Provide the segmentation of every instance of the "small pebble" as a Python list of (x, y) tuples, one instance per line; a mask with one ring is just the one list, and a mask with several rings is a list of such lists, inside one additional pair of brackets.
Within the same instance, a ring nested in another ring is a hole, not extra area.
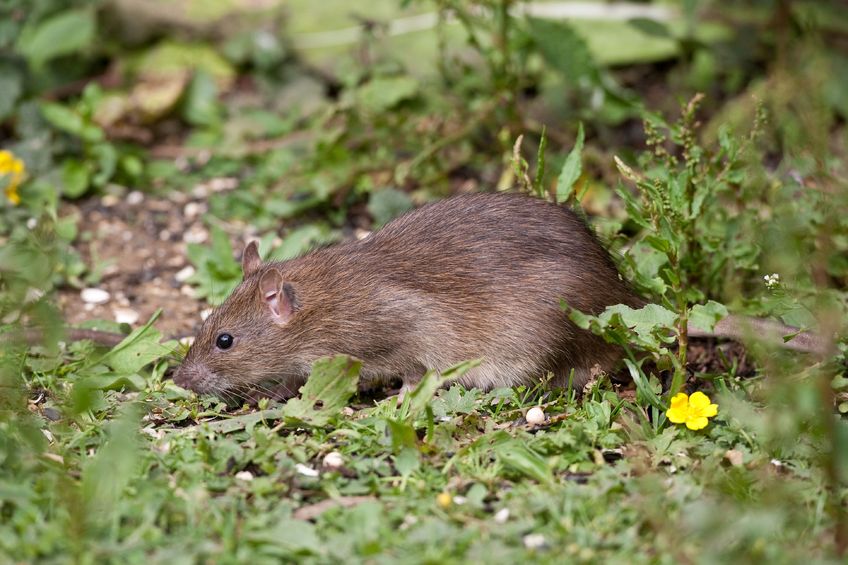
[(47, 419), (51, 421), (57, 421), (61, 419), (62, 415), (60, 411), (55, 408), (51, 407), (45, 407), (42, 412)]
[(193, 298), (196, 296), (194, 290), (191, 286), (187, 285), (182, 285), (180, 289), (180, 293), (185, 296), (189, 298)]
[(116, 195), (110, 194), (105, 194), (101, 199), (101, 205), (105, 207), (110, 207), (114, 206), (118, 204), (120, 200)]
[(235, 477), (236, 479), (247, 482), (252, 481), (254, 477), (252, 473), (248, 471), (241, 471), (237, 473), (236, 472)]
[(86, 288), (81, 291), (81, 299), (88, 304), (103, 304), (109, 301), (111, 297), (108, 291), (96, 288)]
[(185, 267), (179, 271), (175, 274), (175, 278), (177, 281), (182, 283), (187, 281), (191, 277), (195, 274), (195, 270), (193, 266), (190, 265)]
[(140, 319), (140, 315), (137, 311), (127, 308), (119, 308), (114, 310), (114, 318), (117, 323), (133, 325)]
[(183, 213), (186, 219), (192, 220), (202, 213), (204, 210), (204, 206), (197, 202), (189, 202), (184, 206)]
[(538, 549), (542, 548), (546, 546), (546, 542), (545, 537), (541, 534), (529, 534), (525, 536), (524, 535), (523, 540), (524, 546), (528, 549)]
[(333, 452), (327, 453), (323, 459), (323, 466), (331, 468), (338, 468), (342, 466), (344, 462), (342, 455), (338, 452)]
[(494, 521), (499, 524), (505, 523), (508, 519), (510, 515), (510, 512), (508, 508), (503, 508), (496, 512), (494, 516)]
[(298, 474), (309, 477), (318, 477), (319, 473), (318, 471), (300, 463), (295, 465), (295, 469)]
[(203, 309), (200, 313), (200, 317), (202, 321), (205, 321), (211, 314), (213, 310), (212, 308), (206, 308), (208, 309)]
[(38, 224), (38, 220), (35, 218), (29, 218), (26, 223), (27, 229), (32, 230), (36, 228)]
[(131, 205), (137, 205), (142, 203), (144, 199), (143, 193), (139, 191), (131, 191), (126, 198), (126, 202)]
[(525, 418), (528, 423), (533, 425), (537, 425), (541, 424), (545, 422), (545, 416), (544, 412), (541, 408), (537, 407), (533, 407), (526, 413)]

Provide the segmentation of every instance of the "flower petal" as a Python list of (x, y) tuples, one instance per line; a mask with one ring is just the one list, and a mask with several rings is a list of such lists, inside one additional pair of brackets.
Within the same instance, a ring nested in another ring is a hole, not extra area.
[(718, 405), (716, 404), (711, 404), (704, 408), (702, 412), (703, 416), (708, 418), (713, 417), (717, 415)]
[(691, 418), (691, 417), (686, 420), (686, 427), (692, 430), (699, 430), (705, 428), (708, 424), (708, 419), (705, 417), (699, 417)]
[(672, 423), (678, 424), (683, 423), (687, 420), (688, 415), (688, 411), (686, 407), (673, 407), (666, 410), (666, 415)]
[(681, 392), (672, 397), (670, 402), (671, 408), (679, 408), (688, 406), (689, 398), (687, 394)]
[(689, 404), (694, 408), (698, 408), (703, 409), (711, 404), (709, 397), (703, 393), (698, 391), (689, 396)]

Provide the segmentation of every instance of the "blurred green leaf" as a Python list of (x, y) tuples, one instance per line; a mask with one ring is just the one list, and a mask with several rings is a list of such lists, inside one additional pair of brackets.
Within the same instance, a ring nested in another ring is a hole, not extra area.
[(692, 307), (689, 314), (689, 322), (696, 327), (709, 332), (713, 331), (715, 326), (720, 320), (728, 315), (728, 309), (722, 304), (711, 300), (703, 305), (699, 304)]
[(567, 22), (534, 18), (527, 18), (529, 32), (539, 51), (547, 64), (569, 82), (576, 83), (579, 79), (597, 75), (597, 69), (592, 56), (585, 42), (573, 29)]
[(83, 195), (87, 191), (91, 184), (91, 172), (89, 166), (85, 163), (78, 160), (69, 158), (64, 161), (62, 169), (63, 195), (69, 198), (77, 198)]
[(418, 80), (408, 76), (400, 77), (375, 78), (358, 88), (356, 92), (356, 101), (358, 106), (367, 112), (374, 113), (384, 112), (393, 108), (402, 102), (411, 98), (417, 94), (419, 87)]
[(374, 221), (374, 228), (381, 227), (396, 217), (408, 211), (414, 207), (414, 204), (409, 196), (404, 192), (390, 188), (384, 189), (372, 192), (369, 197), (368, 211)]
[(36, 23), (32, 26), (26, 26), (19, 37), (15, 49), (22, 55), (35, 67), (41, 67), (47, 62), (57, 57), (76, 53), (88, 47), (95, 41), (96, 21), (94, 10), (89, 9), (62, 11), (50, 18)]

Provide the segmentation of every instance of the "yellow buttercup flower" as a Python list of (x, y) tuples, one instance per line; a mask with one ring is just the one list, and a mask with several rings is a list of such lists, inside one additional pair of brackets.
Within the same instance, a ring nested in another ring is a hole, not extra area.
[(671, 406), (666, 412), (667, 416), (672, 423), (679, 424), (685, 423), (686, 427), (692, 430), (699, 430), (705, 428), (708, 424), (708, 418), (716, 416), (718, 408), (718, 404), (713, 404), (707, 395), (699, 391), (694, 393), (690, 396), (684, 393), (678, 393), (671, 400)]
[(20, 197), (17, 191), (25, 176), (25, 165), (23, 161), (7, 150), (0, 150), (0, 178), (9, 176), (8, 177), (4, 191), (6, 197), (12, 204), (16, 205), (20, 203)]

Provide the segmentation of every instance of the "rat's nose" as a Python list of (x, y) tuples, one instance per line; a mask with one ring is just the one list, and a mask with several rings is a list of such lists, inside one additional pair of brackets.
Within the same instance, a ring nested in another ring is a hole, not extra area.
[(174, 383), (183, 388), (190, 389), (192, 384), (196, 379), (196, 371), (193, 370), (189, 363), (183, 362), (178, 368), (173, 377)]

